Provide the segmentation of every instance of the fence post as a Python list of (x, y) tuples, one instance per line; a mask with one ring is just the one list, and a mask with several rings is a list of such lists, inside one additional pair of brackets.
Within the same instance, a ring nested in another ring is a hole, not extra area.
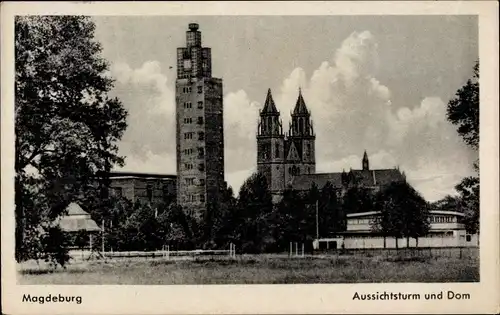
[(305, 257), (304, 252), (304, 250), (305, 246), (303, 242), (302, 245), (302, 257)]
[(289, 256), (290, 258), (293, 254), (293, 246), (291, 241), (290, 244)]

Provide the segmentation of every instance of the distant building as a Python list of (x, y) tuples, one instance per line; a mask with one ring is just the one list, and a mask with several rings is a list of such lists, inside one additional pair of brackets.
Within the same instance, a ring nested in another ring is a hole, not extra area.
[(195, 23), (191, 23), (186, 34), (186, 47), (177, 48), (176, 112), (177, 196), (177, 203), (182, 206), (184, 210), (189, 211), (199, 218), (207, 208), (207, 201), (213, 201), (218, 199), (225, 184), (224, 179), (224, 148), (223, 125), (223, 90), (222, 79), (212, 77), (211, 66), (211, 48), (202, 47), (201, 33), (198, 29), (199, 25)]
[(287, 187), (297, 190), (306, 191), (310, 189), (313, 183), (321, 190), (328, 180), (340, 193), (353, 186), (366, 188), (375, 191), (394, 182), (405, 181), (405, 175), (396, 168), (392, 169), (370, 169), (369, 160), (366, 150), (361, 163), (363, 169), (331, 173), (316, 174), (315, 143), (316, 138), (310, 113), (300, 90), (292, 115), (288, 133), (284, 133), (279, 111), (276, 106), (269, 88), (264, 106), (260, 113), (257, 134), (257, 170), (266, 177), (274, 202), (278, 201)]
[(144, 202), (155, 203), (164, 202), (168, 203), (176, 201), (176, 175), (143, 173), (123, 172), (111, 172), (108, 177), (110, 181), (110, 193), (115, 196), (124, 197), (133, 202), (139, 201)]
[[(460, 212), (440, 210), (430, 210), (428, 219), (430, 226), (429, 232), (425, 236), (418, 238), (418, 247), (443, 247), (478, 246), (478, 235), (467, 233), (463, 222), (464, 214)], [(355, 249), (384, 248), (384, 238), (381, 234), (374, 231), (373, 226), (374, 221), (379, 212), (371, 211), (372, 212), (356, 213), (347, 214), (347, 228), (345, 232), (340, 233), (340, 236), (335, 238), (324, 238), (314, 242), (315, 249), (331, 249), (350, 248)], [(385, 248), (396, 248), (396, 243), (394, 237), (386, 237), (385, 244)], [(399, 238), (397, 247), (401, 248), (406, 247), (407, 238)], [(410, 238), (409, 243), (410, 247), (416, 247), (417, 243), (416, 239)]]

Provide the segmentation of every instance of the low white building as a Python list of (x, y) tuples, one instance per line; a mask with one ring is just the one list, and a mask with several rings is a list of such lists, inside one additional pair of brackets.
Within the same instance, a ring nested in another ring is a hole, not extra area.
[[(373, 222), (379, 212), (371, 211), (373, 212), (353, 213), (347, 215), (347, 229), (340, 236), (333, 238), (324, 238), (315, 241), (313, 245), (315, 249), (337, 249), (344, 248), (348, 249), (391, 248), (396, 248), (396, 241), (394, 237), (386, 237), (384, 247), (384, 237), (373, 230)], [(478, 234), (468, 234), (462, 221), (465, 214), (459, 212), (439, 210), (430, 210), (429, 215), (430, 230), (426, 236), (418, 238), (418, 246), (416, 239), (410, 238), (409, 243), (409, 247), (463, 247), (478, 246)], [(403, 248), (407, 246), (407, 241), (405, 237), (398, 240), (398, 247)]]

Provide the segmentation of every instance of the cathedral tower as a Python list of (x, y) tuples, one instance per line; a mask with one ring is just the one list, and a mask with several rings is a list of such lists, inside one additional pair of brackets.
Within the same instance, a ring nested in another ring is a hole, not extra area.
[(284, 136), (280, 114), (275, 105), (270, 89), (269, 88), (264, 107), (260, 112), (260, 119), (258, 124), (257, 139), (257, 171), (265, 176), (271, 192), (275, 197), (282, 193), (284, 189)]
[(305, 174), (314, 174), (316, 165), (315, 160), (315, 136), (312, 121), (310, 118), (311, 115), (307, 108), (300, 89), (294, 110), (291, 114), (291, 123), (290, 123), (288, 136), (286, 142), (285, 169), (285, 182), (289, 183), (294, 176)]
[(202, 47), (201, 36), (198, 23), (191, 23), (186, 34), (186, 47), (177, 48), (176, 110), (176, 148), (177, 170), (177, 201), (185, 211), (189, 211), (198, 218), (202, 218), (207, 209), (207, 201), (215, 201), (219, 199), (221, 189), (224, 185), (224, 157), (222, 79), (212, 78), (211, 67), (211, 48)]
[(369, 161), (368, 156), (366, 151), (365, 149), (362, 161), (362, 170), (369, 170)]

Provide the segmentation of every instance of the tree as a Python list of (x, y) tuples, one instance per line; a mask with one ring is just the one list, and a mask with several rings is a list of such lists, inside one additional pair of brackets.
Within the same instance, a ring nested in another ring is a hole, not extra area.
[(447, 119), (453, 124), (458, 126), (457, 131), (463, 138), (466, 144), (477, 150), (479, 145), (479, 62), (477, 62), (474, 67), (474, 71), (473, 78), (468, 80), (465, 85), (456, 92), (455, 98), (449, 101), (447, 108)]
[(16, 259), (22, 260), (33, 256), (24, 245), (38, 240), (30, 238), (43, 221), (49, 221), (60, 215), (70, 202), (84, 197), (89, 190), (94, 189), (97, 171), (107, 172), (115, 165), (123, 165), (123, 158), (117, 155), (118, 149), (117, 144), (125, 131), (127, 113), (118, 99), (107, 96), (114, 84), (108, 73), (108, 64), (100, 55), (102, 48), (94, 39), (95, 26), (89, 17), (75, 16), (23, 16), (15, 19), (15, 155), (16, 249)]
[[(449, 101), (447, 109), (447, 117), (450, 122), (457, 126), (457, 131), (463, 139), (473, 150), (477, 151), (479, 147), (479, 62), (476, 62), (472, 79), (469, 79), (464, 86), (457, 91), (455, 98)], [(461, 197), (460, 205), (465, 213), (465, 221), (466, 229), (471, 233), (479, 232), (479, 193), (480, 189), (479, 176), (479, 161), (474, 162), (474, 169), (477, 175), (464, 178), (455, 188)]]
[(398, 246), (398, 239), (402, 237), (406, 237), (408, 248), (410, 238), (415, 238), (418, 244), (418, 238), (426, 234), (429, 230), (428, 213), (428, 207), (426, 202), (417, 191), (406, 182), (393, 182), (387, 187), (379, 192), (376, 197), (376, 202), (379, 212), (372, 227), (376, 231), (381, 232), (384, 236), (391, 236), (395, 238), (396, 242), (396, 249)]
[(373, 211), (373, 196), (372, 191), (368, 189), (363, 187), (353, 186), (348, 189), (344, 196), (343, 201), (343, 208), (346, 213), (353, 213), (366, 212)]
[(271, 229), (268, 224), (273, 214), (273, 210), (272, 197), (265, 177), (260, 173), (255, 173), (243, 183), (240, 189), (236, 213), (237, 217), (235, 221), (237, 227), (235, 234), (238, 246), (245, 252), (253, 252), (255, 253), (265, 251), (272, 241)]
[(346, 211), (342, 205), (342, 201), (337, 196), (337, 192), (332, 183), (328, 181), (322, 189), (320, 195), (318, 211), (319, 219), (319, 223), (320, 235), (326, 236), (330, 234), (336, 234), (345, 231), (346, 227), (346, 222), (345, 211)]

